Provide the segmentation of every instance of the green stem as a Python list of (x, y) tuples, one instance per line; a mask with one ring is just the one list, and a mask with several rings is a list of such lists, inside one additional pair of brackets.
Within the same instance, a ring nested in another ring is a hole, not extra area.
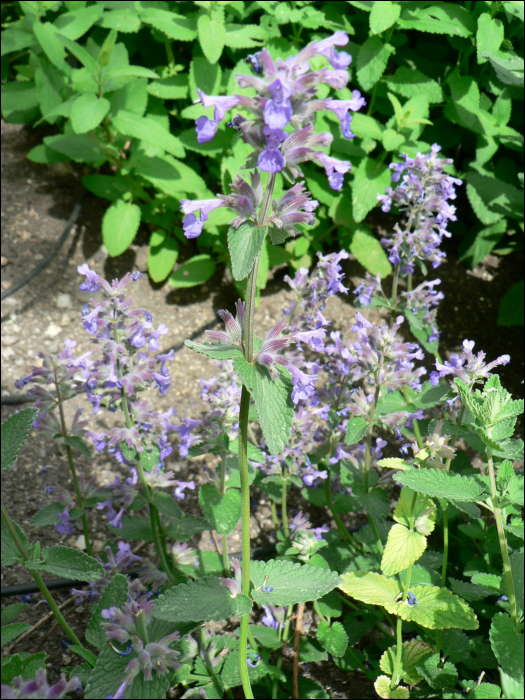
[[(84, 650), (84, 647), (65, 619), (53, 598), (44, 581), (38, 572), (33, 570), (29, 570), (34, 579), (61, 627), (73, 644), (78, 646)], [(31, 558), (29, 553), (26, 549), (2, 501), (1, 506), (1, 511), (2, 517), (10, 534), (25, 562)]]
[(351, 544), (358, 550), (362, 551), (362, 547), (349, 532), (341, 519), (339, 514), (336, 510), (333, 502), (331, 490), (330, 471), (326, 463), (323, 465), (328, 473), (328, 477), (324, 480), (324, 486), (325, 498), (327, 505), (330, 510), (342, 539), (347, 545)]
[(166, 37), (164, 41), (165, 48), (168, 64), (170, 67), (174, 66), (175, 62), (173, 53), (170, 40)]
[(276, 503), (273, 501), (271, 501), (271, 506), (270, 506), (272, 521), (276, 530), (280, 527), (277, 515)]
[[(491, 497), (496, 525), (507, 585), (507, 593), (509, 600), (510, 614), (516, 629), (519, 630), (519, 620), (513, 579), (507, 542), (503, 524), (502, 514), (500, 509), (496, 485), (495, 473), (492, 454), (492, 448), (487, 447), (487, 459), (491, 492)], [(492, 427), (488, 427), (487, 432), (489, 439), (492, 439)]]
[[(228, 548), (227, 535), (222, 535), (222, 555), (224, 574), (228, 579), (230, 576), (230, 567), (228, 553)], [(220, 480), (219, 491), (222, 496), (225, 492), (226, 475), (227, 457), (226, 452), (223, 450), (221, 464)]]
[(398, 285), (400, 270), (400, 264), (398, 263), (395, 265), (392, 285), (391, 302), (392, 311), (394, 311), (396, 307), (397, 303), (397, 295)]
[(283, 530), (285, 538), (289, 539), (290, 536), (289, 531), (287, 516), (287, 504), (286, 500), (287, 496), (287, 479), (283, 478), (282, 487), (282, 516)]
[[(73, 479), (74, 486), (78, 504), (82, 511), (82, 520), (87, 554), (93, 556), (89, 533), (89, 528), (85, 510), (85, 502), (81, 492), (77, 474), (70, 445), (66, 444), (66, 448), (70, 469)], [(55, 382), (62, 434), (65, 438), (68, 436), (67, 431), (62, 398), (60, 388), (60, 382), (55, 368), (54, 374), (55, 378)]]

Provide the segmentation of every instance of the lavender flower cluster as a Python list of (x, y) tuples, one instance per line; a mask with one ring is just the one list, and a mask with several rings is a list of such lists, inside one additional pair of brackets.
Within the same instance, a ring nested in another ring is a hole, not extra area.
[[(325, 83), (339, 91), (347, 85), (349, 78), (348, 67), (352, 60), (349, 54), (335, 51), (335, 46), (345, 46), (349, 39), (345, 32), (339, 31), (320, 42), (312, 42), (295, 56), (274, 61), (266, 49), (248, 58), (255, 75), (235, 75), (240, 88), (253, 88), (257, 94), (251, 97), (234, 94), (230, 96), (210, 96), (197, 89), (199, 101), (205, 108), (214, 107), (214, 119), (202, 115), (196, 122), (197, 141), (202, 144), (211, 141), (227, 111), (237, 107), (251, 114), (249, 119), (237, 113), (227, 125), (237, 130), (242, 140), (253, 148), (244, 167), (255, 168), (249, 184), (238, 175), (232, 183), (230, 196), (219, 194), (216, 199), (195, 201), (181, 200), (181, 209), (184, 214), (183, 229), (187, 238), (199, 237), (211, 211), (220, 207), (228, 207), (238, 215), (229, 224), (236, 228), (249, 219), (255, 219), (263, 197), (259, 171), (271, 173), (281, 172), (290, 183), (304, 176), (299, 166), (302, 162), (313, 161), (324, 167), (331, 188), (338, 191), (342, 189), (345, 174), (350, 170), (350, 163), (333, 158), (317, 148), (326, 149), (334, 139), (330, 133), (315, 134), (313, 120), (316, 112), (330, 110), (339, 118), (342, 136), (347, 139), (355, 138), (351, 131), (352, 112), (358, 111), (366, 102), (359, 92), (354, 89), (351, 100), (315, 99), (319, 84)], [(319, 205), (304, 190), (304, 181), (294, 185), (278, 202), (274, 201), (272, 214), (258, 225), (272, 225), (290, 235), (296, 235), (295, 223), (314, 224), (313, 210)], [(332, 68), (310, 71), (310, 61), (319, 55), (327, 58)]]

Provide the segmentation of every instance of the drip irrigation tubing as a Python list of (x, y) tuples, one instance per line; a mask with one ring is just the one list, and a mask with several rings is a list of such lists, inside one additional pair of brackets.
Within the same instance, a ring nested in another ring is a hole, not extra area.
[[(40, 590), (36, 583), (30, 583), (26, 584), (20, 584), (1, 588), (1, 598), (25, 595), (39, 592)], [(49, 590), (59, 590), (71, 588), (79, 588), (86, 585), (86, 581), (80, 581), (71, 579), (60, 578), (44, 582)], [(253, 559), (263, 559), (276, 553), (276, 548), (274, 544), (270, 546), (257, 548), (253, 550), (252, 555)], [(144, 568), (137, 568), (122, 572), (132, 578), (137, 578), (142, 572), (148, 570)], [(234, 552), (228, 556), (241, 556), (242, 552)]]
[(65, 229), (53, 248), (44, 259), (20, 280), (7, 289), (1, 292), (1, 299), (2, 301), (16, 292), (37, 276), (41, 271), (45, 269), (62, 248), (64, 244), (76, 223), (84, 202), (86, 191), (87, 190), (83, 189), (80, 196), (79, 200), (74, 207)]

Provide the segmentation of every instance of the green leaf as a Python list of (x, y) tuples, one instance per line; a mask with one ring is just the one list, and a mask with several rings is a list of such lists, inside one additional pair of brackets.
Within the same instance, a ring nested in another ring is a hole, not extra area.
[(36, 38), (50, 62), (58, 68), (64, 74), (69, 75), (71, 71), (71, 67), (65, 62), (65, 51), (64, 46), (57, 35), (58, 33), (56, 29), (51, 23), (35, 21), (33, 24), (33, 30)]
[[(2, 565), (9, 566), (17, 562), (23, 562), (24, 558), (12, 538), (3, 517), (1, 523), (1, 561)], [(27, 537), (20, 527), (16, 522), (12, 521), (15, 529), (17, 532), (26, 550), (29, 548), (28, 540)]]
[(354, 231), (350, 248), (352, 253), (356, 256), (357, 260), (373, 275), (380, 274), (382, 278), (388, 277), (392, 272), (392, 268), (384, 249), (378, 240), (370, 232), (368, 228), (361, 226)]
[(457, 501), (475, 502), (481, 500), (484, 492), (484, 487), (471, 478), (457, 474), (452, 474), (442, 470), (430, 468), (427, 469), (407, 471), (400, 474), (396, 475), (396, 479), (401, 483), (421, 493), (437, 498), (444, 498)]
[(148, 253), (148, 273), (154, 282), (159, 283), (165, 280), (172, 271), (178, 258), (179, 252), (179, 246), (178, 242), (173, 236), (169, 236), (165, 231), (158, 229), (151, 235)]
[(147, 88), (148, 93), (162, 99), (183, 99), (187, 98), (189, 89), (188, 84), (188, 75), (175, 75), (151, 82)]
[(120, 199), (125, 192), (129, 191), (129, 184), (122, 175), (119, 174), (115, 175), (87, 175), (82, 178), (82, 183), (89, 191), (94, 193), (97, 197), (101, 197), (113, 201)]
[(400, 685), (393, 689), (390, 688), (391, 680), (388, 676), (380, 675), (374, 683), (374, 687), (378, 696), (381, 698), (390, 699), (396, 699), (404, 700), (409, 698), (410, 694), (408, 688)]
[(261, 42), (266, 39), (267, 33), (263, 27), (253, 24), (245, 24), (247, 25), (225, 23), (226, 32), (224, 40), (226, 46), (235, 49), (244, 49), (262, 46)]
[(96, 128), (102, 121), (108, 112), (110, 107), (110, 103), (107, 99), (98, 97), (92, 93), (84, 93), (78, 97), (72, 106), (71, 113), (71, 124), (75, 133), (82, 134), (90, 131)]
[(201, 15), (198, 19), (198, 36), (200, 45), (205, 56), (211, 64), (215, 64), (219, 59), (222, 53), (224, 47), (226, 36), (226, 31), (223, 23), (217, 22), (208, 15)]
[[(122, 684), (127, 674), (126, 670), (130, 660), (130, 656), (123, 656), (116, 653), (107, 643), (103, 648), (97, 660), (97, 664), (90, 675), (85, 691), (84, 698), (94, 700), (115, 695)], [(139, 672), (127, 686), (125, 690), (125, 697), (131, 700), (153, 700), (166, 697), (170, 684), (170, 674), (162, 675), (153, 672), (151, 681), (145, 681), (144, 673)]]
[(478, 623), (473, 611), (466, 603), (446, 589), (432, 586), (418, 586), (411, 588), (411, 592), (416, 598), (418, 604), (410, 605), (406, 602), (396, 600), (402, 591), (401, 584), (396, 580), (374, 572), (361, 572), (355, 573), (347, 573), (342, 575), (343, 583), (338, 586), (344, 592), (358, 600), (370, 604), (383, 606), (391, 614), (398, 615), (404, 620), (410, 620), (430, 629), (446, 629), (450, 628), (477, 629)]
[[(260, 464), (264, 464), (265, 458), (261, 450), (249, 442), (248, 441), (247, 448), (247, 452), (248, 460), (250, 460)], [(229, 453), (237, 455), (239, 451), (239, 441), (237, 437), (229, 443)]]
[(68, 162), (70, 159), (66, 156), (52, 149), (44, 144), (37, 145), (28, 152), (27, 157), (30, 161), (38, 163), (49, 164), (61, 162)]
[(267, 231), (267, 227), (257, 227), (253, 221), (246, 221), (236, 229), (233, 226), (228, 229), (228, 244), (231, 260), (233, 277), (238, 281), (245, 279), (250, 273), (257, 257), (261, 251)]
[(102, 616), (102, 610), (112, 607), (123, 608), (128, 601), (128, 590), (129, 586), (128, 581), (124, 575), (120, 574), (115, 574), (104, 590), (89, 623), (85, 633), (86, 640), (91, 644), (99, 649), (103, 649), (107, 644), (107, 634), (105, 629), (101, 625), (102, 622), (108, 622)]
[(56, 36), (62, 44), (70, 51), (87, 70), (89, 74), (95, 75), (98, 71), (99, 68), (96, 60), (85, 48), (60, 33)]
[(185, 288), (203, 284), (214, 276), (216, 267), (215, 263), (210, 255), (206, 254), (201, 254), (191, 258), (180, 266), (176, 271), (172, 273), (169, 279), (169, 284), (174, 287), (181, 288)]
[(500, 680), (504, 698), (510, 698), (518, 700), (521, 700), (521, 696), (523, 693), (523, 684), (516, 680), (512, 678), (501, 669), (500, 670)]
[(140, 29), (141, 23), (139, 18), (135, 9), (127, 8), (108, 11), (104, 13), (99, 24), (105, 28), (114, 29), (124, 33), (136, 33)]
[(477, 60), (479, 64), (485, 63), (488, 59), (483, 54), (493, 54), (499, 49), (504, 38), (504, 29), (503, 24), (500, 19), (491, 17), (490, 13), (486, 12), (478, 16), (478, 25), (476, 39)]
[(417, 532), (413, 532), (403, 525), (399, 524), (395, 524), (390, 530), (381, 563), (381, 569), (385, 575), (390, 576), (394, 575), (407, 568), (421, 557), (427, 545), (427, 540), (425, 536)]
[(351, 184), (352, 190), (352, 202), (354, 217), (355, 221), (359, 223), (364, 220), (368, 212), (372, 210), (378, 203), (377, 198), (377, 194), (384, 194), (385, 188), (391, 184), (391, 171), (384, 165), (379, 165), (373, 158), (363, 158), (354, 172), (354, 179)]
[(231, 345), (222, 345), (218, 343), (207, 343), (203, 344), (194, 342), (190, 340), (186, 340), (185, 345), (189, 348), (212, 359), (217, 359), (221, 360), (234, 359), (242, 354), (239, 346)]
[(449, 629), (442, 632), (442, 642), (443, 658), (448, 660), (455, 664), (466, 660), (470, 654), (470, 639), (462, 630), (454, 629)]
[(38, 409), (30, 408), (26, 408), (11, 416), (1, 425), (1, 470), (2, 472), (11, 467), (17, 458), (19, 452), (26, 440), (33, 423), (38, 415)]
[(343, 626), (340, 622), (335, 622), (330, 625), (324, 621), (321, 621), (318, 626), (317, 633), (317, 638), (324, 648), (331, 654), (336, 657), (340, 657), (345, 654), (348, 643), (348, 636)]
[(63, 154), (73, 161), (77, 162), (90, 164), (96, 167), (100, 167), (107, 159), (96, 142), (88, 134), (58, 134), (53, 136), (43, 137), (44, 144), (53, 150)]
[(485, 225), (491, 225), (503, 218), (519, 219), (523, 217), (523, 200), (522, 193), (519, 189), (508, 183), (498, 179), (470, 171), (466, 174), (468, 199), (478, 219)]
[(3, 647), (9, 644), (18, 637), (32, 628), (31, 624), (23, 623), (14, 623), (8, 625), (2, 626), (1, 631), (1, 643), (2, 647)]
[(232, 532), (235, 528), (241, 517), (241, 492), (235, 489), (230, 489), (221, 495), (218, 489), (215, 485), (207, 483), (200, 487), (198, 497), (200, 506), (205, 517), (217, 533), (222, 535), (226, 535)]
[(360, 47), (356, 63), (357, 70), (356, 74), (361, 87), (367, 92), (371, 90), (381, 77), (386, 68), (390, 55), (395, 52), (395, 47), (389, 44), (384, 44), (379, 37), (374, 36), (367, 39)]
[(394, 520), (408, 528), (412, 528), (412, 509), (413, 507), (414, 526), (417, 532), (427, 536), (434, 530), (436, 515), (436, 509), (432, 500), (418, 494), (413, 506), (413, 500), (414, 492), (409, 488), (402, 488), (401, 494), (393, 514)]
[(523, 280), (511, 286), (501, 300), (498, 313), (497, 325), (503, 327), (524, 325), (524, 282)]
[(138, 205), (119, 199), (107, 209), (102, 222), (102, 235), (104, 243), (111, 257), (115, 257), (123, 253), (131, 244), (135, 238), (139, 228), (141, 216), (141, 210)]
[(238, 615), (244, 615), (252, 609), (252, 602), (249, 597), (239, 593), (235, 598), (231, 597), (228, 589), (220, 584), (219, 577), (207, 576), (201, 579), (178, 585), (171, 588), (156, 599), (156, 606), (153, 614), (155, 618), (173, 622), (195, 622), (218, 621)]
[(32, 654), (23, 652), (19, 654), (15, 654), (3, 659), (1, 671), (2, 684), (12, 683), (13, 679), (17, 676), (23, 676), (24, 680), (29, 680), (35, 678), (36, 674), (39, 669), (45, 669), (46, 665), (45, 660), (48, 655), (44, 652)]
[(348, 421), (345, 441), (347, 445), (354, 445), (361, 441), (368, 431), (369, 425), (367, 420), (363, 417), (353, 417)]
[(58, 522), (58, 513), (63, 513), (65, 506), (61, 503), (55, 502), (46, 506), (35, 514), (31, 521), (31, 527), (39, 527), (52, 525), (56, 525)]
[(97, 661), (97, 657), (94, 653), (89, 650), (77, 645), (69, 645), (68, 649), (73, 652), (77, 654), (87, 662), (88, 662), (89, 666), (93, 668), (95, 667)]
[(496, 595), (495, 591), (489, 588), (471, 583), (466, 582), (451, 577), (449, 578), (451, 590), (468, 602), (475, 602), (490, 596)]
[(482, 573), (475, 573), (471, 579), (472, 583), (491, 589), (495, 593), (500, 594), (501, 588), (501, 577), (494, 574)]
[(278, 376), (272, 377), (267, 368), (257, 364), (249, 364), (243, 356), (238, 356), (234, 358), (233, 369), (241, 378), (254, 401), (260, 425), (270, 454), (277, 455), (281, 453), (288, 442), (294, 413), (294, 406), (291, 399), (292, 384), (289, 371), (283, 367), (277, 367)]
[[(423, 678), (416, 670), (417, 664), (424, 658), (432, 653), (432, 647), (428, 644), (416, 639), (412, 639), (403, 643), (402, 651), (401, 680), (410, 685), (417, 685)], [(394, 672), (397, 649), (397, 644), (388, 648), (381, 657), (379, 664), (382, 671), (392, 677)]]
[(60, 577), (84, 581), (96, 581), (104, 577), (105, 571), (101, 563), (87, 554), (77, 549), (58, 545), (45, 548), (42, 552), (43, 561), (31, 562), (26, 562), (26, 567), (39, 571), (43, 571), (54, 574)]
[(375, 3), (372, 5), (369, 22), (370, 22), (370, 28), (373, 34), (380, 34), (395, 24), (400, 15), (401, 7), (397, 4), (388, 0), (387, 2)]
[(149, 7), (144, 9), (140, 9), (139, 14), (141, 21), (154, 27), (165, 34), (170, 38), (177, 41), (193, 41), (197, 36), (196, 25), (196, 21), (193, 17), (189, 18), (176, 14), (170, 11)]
[(446, 662), (441, 667), (439, 654), (433, 654), (423, 659), (417, 666), (417, 670), (434, 690), (442, 691), (447, 689), (452, 688), (456, 685), (458, 678), (458, 674), (455, 666), (451, 662)]
[(468, 37), (475, 32), (475, 19), (464, 6), (442, 2), (436, 2), (430, 6), (404, 7), (397, 25), (402, 29), (414, 29), (420, 32), (426, 32), (436, 34), (444, 34), (452, 36)]
[(149, 145), (159, 148), (177, 157), (185, 157), (185, 150), (179, 140), (166, 130), (160, 126), (159, 122), (152, 118), (147, 116), (140, 116), (130, 111), (124, 110), (120, 110), (117, 115), (112, 117), (112, 124), (118, 131), (125, 135), (139, 139)]
[(100, 5), (95, 5), (82, 8), (65, 13), (57, 17), (54, 21), (54, 26), (59, 32), (62, 35), (73, 41), (79, 38), (89, 30), (93, 25), (103, 14), (104, 7)]
[(1, 625), (3, 626), (10, 623), (15, 617), (28, 607), (28, 604), (20, 603), (15, 603), (7, 606), (1, 610)]
[(383, 132), (383, 136), (382, 140), (385, 150), (390, 151), (397, 151), (401, 145), (405, 142), (405, 137), (393, 129), (387, 129)]
[(388, 89), (409, 99), (421, 95), (425, 95), (429, 103), (438, 103), (443, 101), (443, 94), (441, 86), (434, 80), (428, 77), (420, 71), (411, 69), (406, 66), (399, 66), (394, 75), (387, 75), (383, 77), (382, 82), (386, 84)]
[[(259, 561), (251, 561), (250, 574), (254, 588), (251, 594), (254, 601), (261, 605), (287, 606), (319, 599), (337, 586), (340, 580), (339, 575), (335, 572), (308, 565), (302, 565), (286, 560), (271, 560), (267, 562)], [(273, 589), (266, 592), (262, 590), (263, 585), (266, 589)]]
[[(242, 682), (240, 673), (239, 654), (239, 640), (228, 640), (228, 647), (229, 651), (221, 671), (221, 680), (226, 686), (231, 687), (239, 686)], [(251, 684), (255, 684), (256, 682), (270, 673), (270, 668), (263, 659), (259, 659), (254, 667), (248, 664), (248, 673)], [(249, 648), (248, 653), (255, 653)], [(213, 697), (209, 692), (206, 697)]]

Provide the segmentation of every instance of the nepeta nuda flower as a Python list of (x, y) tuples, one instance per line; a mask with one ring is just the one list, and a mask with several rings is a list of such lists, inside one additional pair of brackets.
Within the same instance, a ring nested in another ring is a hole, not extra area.
[(462, 181), (444, 173), (445, 166), (453, 163), (452, 159), (439, 159), (436, 154), (442, 149), (435, 143), (431, 148), (431, 153), (427, 155), (418, 154), (414, 160), (403, 153), (404, 160), (396, 164), (392, 163), (389, 167), (395, 171), (391, 178), (394, 183), (399, 181), (402, 175), (402, 181), (395, 191), (388, 187), (385, 195), (377, 195), (377, 199), (382, 202), (382, 210), (388, 213), (393, 203), (407, 215), (406, 225), (395, 224), (395, 232), (391, 238), (381, 240), (383, 245), (389, 249), (389, 261), (401, 265), (401, 272), (412, 273), (414, 269), (414, 261), (430, 261), (435, 269), (447, 255), (439, 249), (443, 238), (451, 235), (446, 229), (448, 221), (456, 221), (455, 207), (447, 203), (449, 199), (455, 199), (455, 185), (461, 185)]
[(192, 548), (186, 543), (181, 543), (177, 540), (172, 546), (172, 550), (173, 560), (175, 564), (184, 565), (192, 565), (197, 568), (199, 561), (197, 555), (196, 550)]
[(82, 685), (78, 677), (74, 677), (67, 681), (65, 675), (62, 675), (59, 681), (50, 687), (48, 683), (45, 669), (39, 668), (34, 679), (27, 680), (21, 675), (14, 678), (11, 685), (1, 684), (1, 695), (2, 699), (13, 700), (19, 699), (24, 700), (34, 698), (41, 698), (53, 700), (59, 700), (64, 697), (67, 693), (81, 689)]
[(242, 568), (240, 562), (235, 558), (231, 558), (231, 566), (234, 571), (234, 579), (226, 578), (220, 578), (220, 584), (228, 589), (230, 593), (230, 597), (233, 598), (242, 593)]
[(406, 302), (407, 309), (411, 311), (416, 315), (419, 314), (426, 326), (430, 328), (431, 333), (428, 339), (429, 342), (439, 339), (440, 331), (438, 331), (436, 326), (437, 318), (437, 308), (444, 297), (443, 293), (433, 288), (442, 282), (438, 279), (430, 281), (426, 281), (418, 285), (413, 291), (402, 292), (401, 296)]
[[(315, 99), (318, 87), (322, 82), (337, 90), (344, 89), (349, 79), (348, 68), (352, 56), (335, 50), (335, 46), (344, 46), (349, 42), (346, 32), (340, 31), (319, 42), (313, 42), (295, 56), (274, 61), (266, 49), (248, 58), (256, 75), (235, 75), (240, 88), (253, 88), (257, 94), (252, 97), (238, 95), (228, 96), (209, 96), (198, 90), (198, 101), (205, 107), (214, 107), (214, 119), (203, 116), (196, 120), (197, 139), (200, 144), (212, 140), (227, 110), (238, 107), (251, 114), (249, 118), (237, 113), (227, 125), (238, 131), (242, 140), (254, 149), (249, 156), (245, 167), (254, 168), (270, 173), (282, 172), (286, 179), (292, 183), (303, 174), (298, 166), (300, 162), (313, 161), (324, 167), (330, 187), (338, 191), (343, 187), (344, 174), (350, 170), (350, 162), (336, 160), (314, 147), (327, 148), (333, 139), (330, 133), (313, 134), (313, 119), (316, 111), (330, 110), (340, 118), (342, 135), (348, 139), (354, 138), (350, 126), (352, 118), (350, 112), (357, 111), (366, 103), (359, 92), (354, 90), (351, 100)], [(182, 228), (189, 239), (200, 235), (204, 223), (215, 208), (227, 206), (239, 214), (230, 224), (236, 227), (248, 219), (255, 220), (261, 200), (259, 175), (256, 169), (250, 186), (238, 176), (232, 183), (232, 195), (217, 195), (217, 199), (197, 201), (181, 200), (181, 209), (185, 215)], [(313, 202), (305, 203), (303, 213), (298, 199), (293, 210), (286, 201), (289, 223), (312, 223)], [(333, 69), (310, 70), (310, 63), (317, 55), (327, 58)], [(281, 220), (283, 212), (274, 204), (273, 216)], [(265, 225), (272, 222), (268, 219), (258, 224)], [(298, 233), (291, 227), (290, 234)], [(296, 219), (290, 218), (296, 212)]]
[(491, 363), (485, 364), (485, 352), (481, 351), (476, 354), (472, 353), (475, 341), (463, 340), (463, 351), (462, 355), (455, 354), (451, 356), (450, 360), (443, 363), (436, 360), (435, 365), (437, 371), (433, 371), (430, 376), (430, 380), (435, 387), (438, 384), (440, 379), (449, 376), (456, 377), (462, 380), (471, 387), (489, 378), (492, 374), (491, 370), (496, 366), (509, 364), (510, 356), (506, 354), (499, 357)]

